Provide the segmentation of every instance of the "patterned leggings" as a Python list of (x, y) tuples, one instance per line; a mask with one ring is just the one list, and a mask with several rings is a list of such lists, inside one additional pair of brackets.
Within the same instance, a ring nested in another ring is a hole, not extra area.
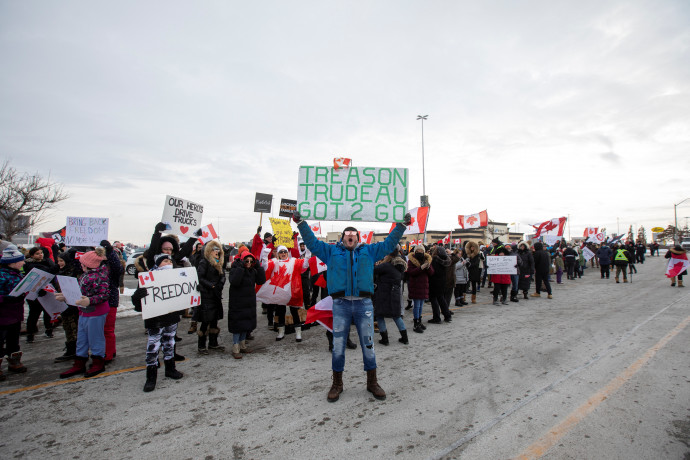
[(164, 357), (164, 360), (170, 360), (174, 359), (174, 353), (175, 337), (178, 323), (162, 328), (147, 328), (148, 340), (146, 356), (146, 362), (147, 366), (156, 365), (158, 364), (159, 351), (162, 345)]

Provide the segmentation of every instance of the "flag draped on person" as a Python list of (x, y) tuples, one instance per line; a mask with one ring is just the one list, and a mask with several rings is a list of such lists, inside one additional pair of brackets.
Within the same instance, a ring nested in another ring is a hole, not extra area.
[(458, 222), (461, 228), (465, 229), (469, 228), (473, 228), (486, 227), (488, 224), (488, 217), (487, 210), (485, 210), (474, 214), (464, 215), (458, 215)]
[(531, 225), (536, 229), (536, 233), (534, 238), (538, 238), (545, 235), (558, 236), (563, 236), (565, 224), (568, 218), (564, 217), (559, 217), (561, 218), (556, 218), (543, 222), (539, 224)]
[(690, 265), (690, 261), (689, 261), (686, 253), (682, 253), (678, 254), (671, 252), (671, 257), (669, 260), (666, 272), (666, 276), (669, 278), (673, 278), (684, 272)]
[[(408, 213), (412, 216), (411, 223), (407, 228), (403, 234), (405, 235), (410, 234), (416, 234), (425, 233), (427, 224), (428, 215), (429, 207), (418, 207), (409, 210)], [(389, 233), (396, 227), (396, 223), (392, 223)]]
[(268, 263), (266, 270), (266, 283), (256, 287), (256, 299), (267, 304), (272, 304), (296, 306), (301, 306), (303, 302), (302, 295), (301, 274), (307, 267), (304, 263), (304, 259), (291, 258), (284, 261), (276, 259), (271, 259)]

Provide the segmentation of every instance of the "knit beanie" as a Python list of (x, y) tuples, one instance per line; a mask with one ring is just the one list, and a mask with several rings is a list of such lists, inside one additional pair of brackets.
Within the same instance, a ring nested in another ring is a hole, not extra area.
[(24, 255), (19, 251), (17, 247), (13, 245), (8, 245), (2, 252), (2, 256), (0, 260), (0, 263), (5, 264), (9, 264), (19, 262), (25, 260)]
[(155, 257), (155, 265), (159, 267), (164, 260), (168, 260), (172, 261), (173, 260), (171, 256), (167, 254), (160, 254)]
[(105, 260), (105, 255), (104, 257), (105, 250), (99, 247), (96, 250), (87, 252), (80, 257), (79, 262), (86, 267), (90, 269), (94, 269), (99, 267), (102, 261)]

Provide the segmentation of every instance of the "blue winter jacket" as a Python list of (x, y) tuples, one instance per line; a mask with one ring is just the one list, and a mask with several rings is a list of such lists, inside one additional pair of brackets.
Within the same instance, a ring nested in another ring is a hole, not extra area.
[(298, 228), (307, 248), (321, 260), (325, 262), (328, 268), (327, 286), (328, 292), (334, 298), (351, 296), (360, 297), (371, 297), (374, 292), (374, 264), (393, 251), (401, 238), (405, 230), (405, 224), (398, 223), (383, 242), (368, 245), (363, 243), (350, 251), (340, 241), (335, 245), (331, 245), (318, 240), (305, 220), (298, 224)]
[(611, 260), (613, 256), (613, 252), (611, 248), (607, 246), (601, 246), (597, 251), (596, 255), (598, 258), (600, 264), (609, 265), (611, 264)]

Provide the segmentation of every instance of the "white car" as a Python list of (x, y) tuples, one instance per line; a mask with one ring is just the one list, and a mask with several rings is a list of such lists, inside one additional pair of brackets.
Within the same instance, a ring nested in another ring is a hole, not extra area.
[(144, 249), (140, 250), (137, 250), (128, 255), (125, 267), (125, 272), (130, 275), (136, 276), (136, 268), (134, 264), (136, 259), (144, 253)]
[(686, 250), (690, 250), (690, 238), (683, 238), (683, 239), (681, 243), (681, 247)]

